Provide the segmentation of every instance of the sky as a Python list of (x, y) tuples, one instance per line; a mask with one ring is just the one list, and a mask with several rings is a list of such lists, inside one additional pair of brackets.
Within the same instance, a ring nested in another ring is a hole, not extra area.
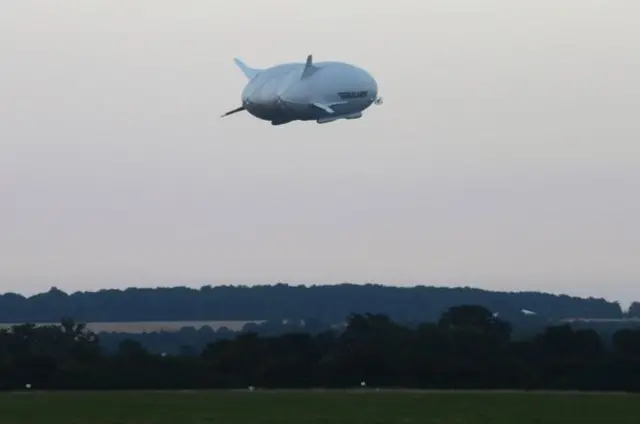
[[(130, 1), (24, 0), (0, 3), (0, 291), (33, 294), (55, 286), (66, 291), (174, 285), (376, 283), (394, 285), (474, 286), (492, 290), (538, 290), (622, 301), (640, 300), (640, 25), (640, 3), (632, 0), (470, 0), (318, 1), (268, 0), (199, 1), (139, 0)], [(243, 113), (220, 119), (221, 114), (238, 106), (246, 79), (232, 61), (237, 56), (253, 67), (264, 68), (284, 62), (303, 62), (309, 53), (318, 61), (339, 59), (362, 67), (376, 77), (385, 104), (368, 109), (362, 119), (321, 125), (299, 122), (277, 127)]]

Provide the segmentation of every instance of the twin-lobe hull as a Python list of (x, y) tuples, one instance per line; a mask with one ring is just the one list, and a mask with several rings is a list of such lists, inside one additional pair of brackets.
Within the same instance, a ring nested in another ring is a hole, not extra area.
[(357, 119), (362, 117), (362, 113), (374, 103), (379, 104), (378, 87), (374, 78), (361, 68), (341, 62), (329, 62), (313, 63), (312, 56), (308, 56), (306, 63), (295, 63), (279, 65), (263, 70), (257, 70), (249, 67), (236, 58), (236, 63), (249, 80), (242, 94), (242, 106), (229, 112), (225, 116), (245, 110), (255, 117), (270, 122), (274, 125), (281, 125), (294, 121), (315, 121), (319, 123), (327, 123), (342, 119)]

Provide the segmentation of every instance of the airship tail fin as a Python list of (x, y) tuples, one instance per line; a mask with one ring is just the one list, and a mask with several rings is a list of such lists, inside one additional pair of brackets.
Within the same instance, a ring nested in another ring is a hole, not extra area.
[(348, 102), (344, 101), (336, 101), (338, 102), (324, 103), (316, 102), (312, 103), (312, 105), (319, 109), (320, 109), (330, 114), (334, 114), (336, 112), (333, 108), (333, 106), (345, 104)]
[(242, 61), (238, 58), (234, 58), (235, 63), (249, 80), (253, 79), (260, 71), (260, 70), (252, 68), (248, 66)]
[(318, 68), (313, 64), (313, 59), (312, 55), (308, 55), (306, 62), (301, 74), (301, 78), (300, 79), (302, 80), (309, 77), (315, 73)]

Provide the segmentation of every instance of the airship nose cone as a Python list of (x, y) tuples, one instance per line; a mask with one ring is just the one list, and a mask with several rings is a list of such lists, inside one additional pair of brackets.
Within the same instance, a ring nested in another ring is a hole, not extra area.
[(276, 101), (276, 97), (273, 93), (258, 92), (250, 97), (250, 101), (253, 103), (263, 106), (272, 106)]
[(287, 109), (287, 105), (286, 100), (285, 100), (280, 96), (276, 96), (275, 102), (275, 106), (282, 110), (286, 110)]
[(277, 87), (274, 81), (268, 81), (264, 84), (256, 88), (250, 93), (248, 93), (247, 98), (248, 102), (254, 105), (262, 107), (274, 107), (277, 103), (278, 98)]

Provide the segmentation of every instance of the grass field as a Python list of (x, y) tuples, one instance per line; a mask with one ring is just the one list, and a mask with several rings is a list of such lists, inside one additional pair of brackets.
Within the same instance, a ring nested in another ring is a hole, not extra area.
[[(215, 330), (225, 327), (234, 331), (240, 331), (246, 323), (262, 324), (265, 320), (257, 320), (255, 321), (167, 321), (113, 322), (86, 322), (86, 328), (94, 333), (106, 332), (110, 333), (115, 332), (119, 332), (133, 334), (138, 334), (146, 332), (159, 332), (163, 331), (176, 332), (185, 327), (192, 327), (198, 330), (205, 326), (208, 326)], [(7, 329), (17, 325), (17, 323), (0, 323), (0, 329)], [(61, 325), (59, 322), (44, 322), (42, 323), (34, 323), (35, 326)]]
[(279, 423), (356, 424), (524, 424), (570, 423), (635, 424), (640, 423), (640, 396), (618, 394), (521, 393), (480, 392), (352, 391), (305, 391), (237, 392), (129, 392), (5, 393), (0, 396), (0, 424), (139, 424), (164, 423), (187, 424), (215, 423), (228, 424), (275, 424)]

